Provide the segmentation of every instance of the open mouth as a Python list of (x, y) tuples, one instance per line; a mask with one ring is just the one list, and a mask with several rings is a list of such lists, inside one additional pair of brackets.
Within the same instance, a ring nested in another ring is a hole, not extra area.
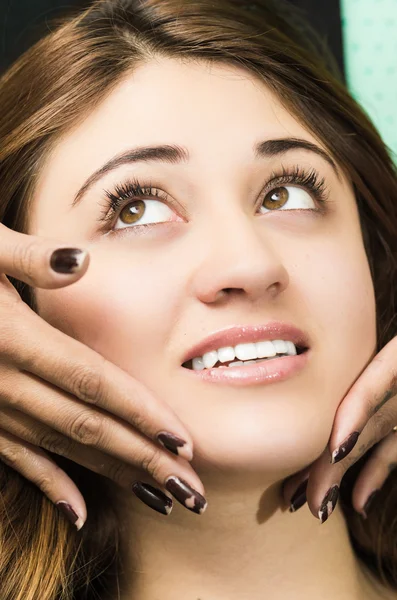
[(283, 351), (277, 352), (272, 356), (266, 356), (241, 360), (235, 356), (233, 359), (221, 361), (220, 359), (216, 360), (215, 365), (207, 362), (208, 366), (204, 364), (204, 357), (198, 357), (195, 359), (191, 359), (182, 364), (182, 367), (192, 370), (206, 370), (220, 368), (220, 369), (225, 368), (242, 366), (257, 363), (268, 361), (284, 357), (289, 357), (299, 355), (307, 352), (309, 348), (292, 344), (294, 347), (294, 351), (290, 346), (287, 352)]

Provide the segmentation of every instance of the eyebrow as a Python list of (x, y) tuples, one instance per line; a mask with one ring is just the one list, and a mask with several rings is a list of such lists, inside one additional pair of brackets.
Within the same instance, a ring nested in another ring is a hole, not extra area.
[[(105, 175), (123, 165), (141, 162), (163, 162), (172, 164), (176, 164), (189, 161), (189, 153), (186, 148), (176, 145), (161, 145), (157, 146), (143, 146), (130, 149), (114, 157), (92, 174), (78, 191), (71, 206), (75, 207), (92, 186)], [(288, 152), (296, 149), (309, 151), (318, 155), (327, 161), (333, 169), (339, 181), (342, 181), (341, 176), (335, 162), (325, 151), (315, 144), (303, 139), (297, 138), (280, 138), (278, 139), (261, 141), (254, 146), (254, 155), (255, 159), (269, 158), (282, 155)]]

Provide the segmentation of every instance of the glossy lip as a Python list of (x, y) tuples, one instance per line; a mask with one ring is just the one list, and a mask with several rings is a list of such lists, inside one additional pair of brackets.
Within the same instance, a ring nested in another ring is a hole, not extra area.
[(262, 362), (244, 366), (206, 369), (200, 370), (184, 369), (185, 373), (192, 377), (198, 377), (207, 382), (237, 386), (260, 385), (281, 382), (299, 373), (308, 363), (312, 354), (310, 350), (307, 350), (302, 354), (269, 359)]
[[(190, 349), (186, 354), (182, 360), (182, 364), (196, 357), (201, 357), (204, 353), (228, 346), (235, 346), (240, 343), (252, 343), (261, 341), (274, 340), (278, 339), (288, 341), (292, 341), (295, 345), (305, 349), (309, 348), (309, 336), (290, 323), (273, 321), (265, 324), (259, 325), (235, 326), (222, 329), (215, 332)], [(248, 367), (238, 367), (239, 369), (248, 368), (256, 365), (248, 365)]]

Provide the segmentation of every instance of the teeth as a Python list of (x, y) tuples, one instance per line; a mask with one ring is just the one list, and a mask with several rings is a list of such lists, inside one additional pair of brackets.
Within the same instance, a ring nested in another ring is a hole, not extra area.
[(235, 346), (235, 356), (241, 360), (249, 360), (258, 358), (257, 351), (255, 343), (248, 343), (244, 344), (239, 344)]
[(216, 350), (215, 351), (211, 351), (204, 354), (202, 358), (203, 358), (204, 367), (208, 369), (208, 368), (212, 368), (218, 361), (218, 354)]
[(192, 364), (193, 370), (202, 370), (205, 368), (204, 363), (202, 357), (197, 357), (193, 359)]
[(217, 362), (225, 363), (231, 361), (235, 358), (241, 359), (238, 361), (230, 362), (228, 366), (238, 366), (242, 364), (250, 364), (258, 359), (271, 358), (278, 354), (289, 355), (296, 355), (297, 351), (294, 343), (290, 341), (280, 340), (268, 340), (255, 343), (237, 344), (235, 347), (229, 346), (205, 353), (202, 357), (197, 357), (192, 360), (192, 364), (193, 370), (200, 370), (213, 368)]
[(272, 342), (275, 348), (276, 352), (281, 354), (283, 353), (287, 353), (287, 345), (285, 341), (281, 340), (274, 340)]
[(225, 347), (218, 349), (217, 354), (218, 352), (218, 360), (222, 363), (230, 361), (234, 359), (235, 357), (235, 352), (234, 347), (228, 346), (230, 347)]
[(287, 346), (287, 351), (289, 355), (296, 355), (297, 353), (297, 351), (295, 345), (290, 341), (288, 341), (286, 342)]
[(276, 355), (276, 351), (274, 346), (272, 342), (270, 341), (263, 341), (265, 342), (260, 342), (256, 343), (257, 353), (257, 357), (260, 358), (264, 358), (271, 357)]

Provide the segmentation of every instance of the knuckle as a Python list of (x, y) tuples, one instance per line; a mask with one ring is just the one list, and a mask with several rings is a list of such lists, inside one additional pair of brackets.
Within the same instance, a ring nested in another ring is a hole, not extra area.
[(139, 411), (138, 407), (131, 407), (131, 408), (128, 413), (128, 422), (132, 424), (137, 429), (141, 431), (144, 431), (145, 427), (147, 424), (147, 419), (146, 415)]
[(82, 413), (71, 423), (70, 430), (70, 437), (85, 445), (92, 446), (100, 445), (99, 444), (102, 438), (104, 429), (103, 418), (98, 415)]
[[(14, 382), (7, 382), (8, 377), (4, 377), (2, 380), (0, 392), (0, 407), (3, 408), (9, 407), (15, 409), (21, 409), (25, 395), (21, 387)], [(8, 379), (12, 379), (11, 375)], [(1, 413), (0, 418), (1, 420)]]
[(145, 454), (141, 460), (141, 467), (147, 472), (155, 479), (157, 479), (159, 475), (163, 456), (163, 452), (159, 449), (150, 448), (149, 451), (147, 448)]
[(71, 377), (73, 394), (81, 400), (95, 405), (99, 403), (101, 397), (102, 381), (102, 376), (103, 370), (98, 367), (84, 365), (77, 367)]
[(388, 435), (392, 429), (393, 425), (392, 420), (388, 411), (382, 410), (375, 413), (372, 418), (373, 424), (373, 428), (375, 435), (376, 442)]
[(17, 245), (13, 251), (12, 262), (14, 269), (18, 272), (23, 272), (27, 277), (33, 281), (35, 266), (35, 259), (37, 255), (40, 248), (40, 244), (37, 240), (32, 240), (27, 243), (22, 245)]
[(18, 470), (18, 465), (22, 462), (25, 452), (23, 447), (18, 447), (15, 445), (9, 445), (7, 446), (3, 445), (0, 449), (0, 460), (13, 469)]
[(34, 480), (33, 480), (35, 484), (46, 496), (50, 496), (54, 490), (55, 486), (55, 481), (53, 476), (48, 472), (43, 472), (36, 476)]
[(57, 435), (52, 432), (48, 432), (43, 434), (39, 440), (38, 445), (43, 448), (55, 454), (62, 455), (69, 455), (71, 451), (71, 447), (73, 442), (67, 438), (59, 434)]

